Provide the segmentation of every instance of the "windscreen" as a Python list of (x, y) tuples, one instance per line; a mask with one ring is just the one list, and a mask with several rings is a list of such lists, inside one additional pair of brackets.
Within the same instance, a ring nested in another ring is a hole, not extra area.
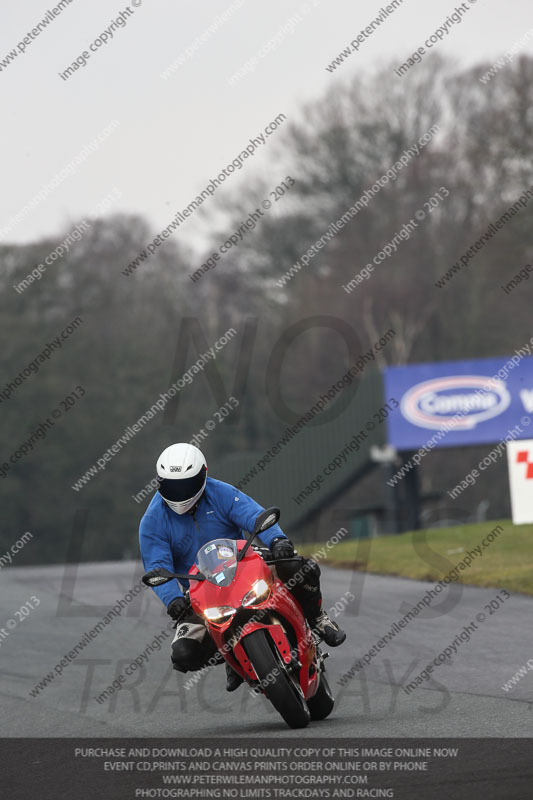
[(236, 571), (237, 565), (237, 548), (236, 541), (229, 539), (217, 539), (209, 542), (201, 547), (197, 555), (197, 562), (199, 570), (206, 578), (210, 583), (220, 586), (228, 586), (232, 581)]

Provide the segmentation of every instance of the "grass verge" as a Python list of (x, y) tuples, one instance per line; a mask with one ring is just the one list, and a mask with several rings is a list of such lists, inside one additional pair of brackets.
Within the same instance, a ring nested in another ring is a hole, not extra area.
[[(481, 555), (477, 554), (470, 565), (460, 572), (460, 580), (466, 584), (488, 587), (505, 588), (509, 590), (533, 595), (533, 525), (515, 525), (509, 520), (501, 520), (443, 528), (407, 532), (399, 535), (379, 537), (367, 540), (346, 540), (333, 546), (320, 562), (332, 566), (353, 568), (372, 573), (400, 576), (433, 582), (441, 580), (470, 553), (474, 553), (476, 547), (481, 548)], [(309, 556), (327, 545), (318, 543), (298, 544), (298, 553)], [(494, 538), (492, 542), (486, 540), (491, 533)]]

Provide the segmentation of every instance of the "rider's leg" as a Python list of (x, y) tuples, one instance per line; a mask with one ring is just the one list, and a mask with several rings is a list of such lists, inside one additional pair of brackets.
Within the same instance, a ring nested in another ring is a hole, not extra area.
[(301, 557), (297, 557), (293, 559), (276, 563), (276, 570), (280, 578), (301, 606), (305, 617), (309, 624), (328, 645), (333, 647), (342, 644), (346, 637), (344, 633), (334, 621), (330, 619), (327, 613), (322, 607), (322, 595), (320, 587), (320, 567), (314, 560)]
[[(172, 657), (173, 668), (179, 671), (184, 672), (200, 670), (210, 663), (214, 665), (222, 663), (223, 659), (219, 653), (201, 617), (194, 614), (187, 617), (177, 626), (175, 635), (172, 645)], [(232, 668), (226, 661), (227, 691), (233, 691), (244, 681)]]
[(209, 659), (213, 658), (217, 649), (201, 617), (195, 614), (191, 614), (185, 618), (177, 625), (175, 635), (171, 647), (171, 656), (173, 668), (181, 672), (196, 671), (206, 666)]

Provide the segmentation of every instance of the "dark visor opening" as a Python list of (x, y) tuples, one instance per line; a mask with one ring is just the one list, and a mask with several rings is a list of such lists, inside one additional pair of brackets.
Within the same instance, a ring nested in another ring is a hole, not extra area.
[(162, 479), (158, 477), (158, 490), (163, 498), (172, 502), (183, 502), (192, 498), (200, 491), (204, 483), (207, 470), (204, 465), (200, 471), (195, 477), (176, 479)]

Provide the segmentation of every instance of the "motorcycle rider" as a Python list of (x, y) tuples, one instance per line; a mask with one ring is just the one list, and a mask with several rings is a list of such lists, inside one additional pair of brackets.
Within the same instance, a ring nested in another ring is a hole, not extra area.
[[(141, 521), (139, 531), (141, 555), (146, 572), (161, 566), (172, 572), (187, 573), (195, 561), (199, 548), (211, 540), (219, 538), (242, 539), (245, 531), (252, 531), (256, 517), (264, 509), (252, 499), (231, 485), (207, 476), (206, 459), (198, 448), (188, 443), (177, 443), (166, 448), (157, 459), (158, 488)], [(167, 612), (176, 623), (176, 631), (172, 646), (172, 660), (174, 668), (183, 672), (201, 669), (217, 651), (202, 618), (193, 613), (178, 583), (174, 580), (153, 589), (167, 608)], [(330, 647), (339, 646), (347, 636), (321, 607), (322, 603), (319, 580), (320, 572), (318, 563), (298, 556), (293, 561), (280, 563), (276, 566), (279, 578), (285, 583), (299, 571), (304, 577), (289, 589), (299, 603), (310, 626)], [(295, 557), (295, 548), (277, 524), (261, 534), (260, 540), (270, 551), (274, 560)], [(227, 690), (232, 691), (242, 683), (242, 679), (226, 662)]]

